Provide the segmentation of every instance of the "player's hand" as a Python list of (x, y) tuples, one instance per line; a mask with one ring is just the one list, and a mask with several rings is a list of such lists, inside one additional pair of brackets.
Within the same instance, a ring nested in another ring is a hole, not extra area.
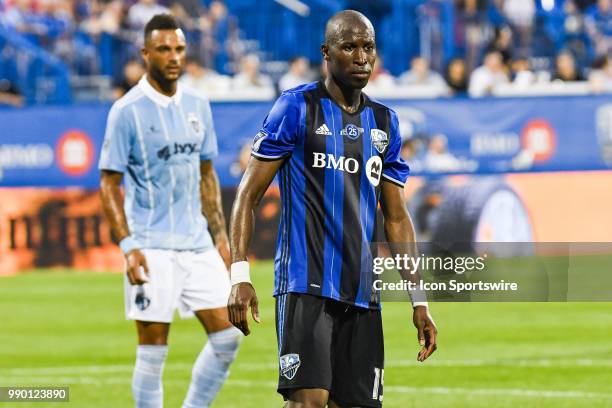
[(247, 315), (250, 306), (253, 319), (258, 323), (260, 322), (258, 307), (258, 300), (254, 288), (251, 283), (245, 282), (233, 284), (228, 302), (228, 310), (230, 322), (241, 331), (246, 336), (250, 334)]
[(227, 270), (229, 271), (231, 263), (231, 258), (229, 242), (227, 238), (224, 239), (220, 240), (215, 244), (215, 245), (217, 249), (225, 264)]
[(148, 282), (148, 274), (149, 272), (145, 256), (140, 250), (135, 249), (126, 254), (127, 268), (127, 273), (128, 279), (131, 285), (141, 285)]
[(413, 322), (417, 330), (418, 341), (421, 348), (417, 356), (418, 361), (422, 362), (428, 358), (437, 348), (436, 338), (437, 336), (437, 329), (432, 317), (431, 316), (427, 307), (423, 306), (415, 306), (413, 314)]

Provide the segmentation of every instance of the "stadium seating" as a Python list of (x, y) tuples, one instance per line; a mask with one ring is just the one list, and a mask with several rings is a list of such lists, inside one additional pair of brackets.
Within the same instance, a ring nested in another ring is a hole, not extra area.
[[(244, 0), (203, 0), (199, 18), (174, 7), (179, 1), (159, 0), (160, 4), (169, 7), (185, 25), (191, 54), (195, 53), (204, 65), (226, 76), (238, 73), (242, 56), (255, 53), (261, 61), (261, 70), (277, 81), (287, 69), (287, 61), (296, 56), (305, 56), (316, 67), (321, 61), (319, 48), (326, 20), (341, 8), (354, 8), (362, 11), (371, 18), (376, 29), (379, 51), (384, 60), (386, 72), (396, 77), (409, 69), (411, 58), (420, 55), (428, 61), (431, 69), (443, 73), (449, 62), (456, 57), (465, 59), (468, 73), (479, 65), (486, 51), (495, 46), (496, 35), (505, 27), (511, 28), (512, 38), (506, 52), (513, 58), (527, 58), (533, 72), (548, 72), (554, 78), (554, 58), (560, 51), (569, 50), (576, 60), (578, 71), (586, 75), (594, 58), (602, 55), (601, 44), (595, 44), (593, 30), (604, 28), (603, 37), (606, 43), (611, 39), (605, 28), (612, 14), (599, 12), (594, 1), (581, 1), (582, 10), (573, 1), (543, 0), (525, 1), (532, 5), (518, 14), (528, 22), (522, 29), (516, 21), (516, 12), (501, 1), (479, 1), (473, 11), (466, 6), (469, 2), (446, 0), (389, 0), (373, 2), (358, 0), (305, 0), (298, 2), (271, 0), (256, 2)], [(113, 94), (111, 87), (121, 81), (124, 64), (138, 56), (138, 40), (140, 28), (131, 27), (124, 17), (132, 4), (120, 0), (96, 6), (93, 2), (71, 2), (73, 10), (42, 9), (33, 2), (10, 0), (0, 5), (0, 50), (3, 56), (0, 66), (0, 77), (11, 82), (24, 96), (26, 104), (41, 104), (108, 100)], [(542, 84), (543, 93), (571, 93), (571, 89), (588, 89), (587, 85), (549, 88)], [(394, 93), (395, 97), (416, 96), (435, 97), (440, 93), (413, 91)], [(240, 99), (240, 89), (220, 99)], [(512, 90), (492, 93), (498, 95), (518, 93)], [(523, 35), (530, 40), (523, 45)], [(379, 95), (389, 96), (389, 92), (383, 91)], [(29, 9), (18, 9), (28, 3)]]

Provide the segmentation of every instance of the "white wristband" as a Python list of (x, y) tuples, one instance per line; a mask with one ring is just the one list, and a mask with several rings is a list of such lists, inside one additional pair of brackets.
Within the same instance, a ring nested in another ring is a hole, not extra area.
[(131, 251), (139, 248), (137, 241), (131, 236), (126, 237), (120, 241), (119, 245), (124, 254), (126, 254), (126, 255)]
[(249, 268), (250, 269), (248, 261), (241, 261), (237, 262), (231, 264), (230, 269), (230, 278), (232, 286), (236, 284), (245, 282), (251, 284)]
[(423, 306), (428, 307), (427, 296), (425, 291), (420, 289), (416, 289), (414, 290), (410, 290), (408, 291), (409, 295), (413, 308), (419, 306)]

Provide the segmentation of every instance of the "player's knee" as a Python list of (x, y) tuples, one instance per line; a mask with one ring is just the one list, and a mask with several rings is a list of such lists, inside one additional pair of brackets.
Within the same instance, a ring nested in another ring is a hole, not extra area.
[(150, 345), (163, 346), (167, 345), (169, 326), (168, 324), (161, 323), (137, 321), (136, 324), (137, 328), (138, 338), (139, 345)]
[(140, 336), (139, 337), (139, 345), (148, 345), (163, 346), (167, 345), (167, 338), (164, 336), (152, 336), (142, 335)]
[(219, 360), (230, 363), (236, 358), (241, 340), (244, 337), (240, 331), (234, 327), (229, 328), (219, 332), (213, 333), (209, 336), (209, 341), (207, 345)]

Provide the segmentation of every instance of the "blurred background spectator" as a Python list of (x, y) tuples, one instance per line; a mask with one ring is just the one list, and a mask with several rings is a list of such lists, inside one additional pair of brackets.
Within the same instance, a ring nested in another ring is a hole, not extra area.
[(310, 67), (308, 59), (302, 56), (292, 58), (289, 62), (289, 70), (279, 79), (279, 91), (284, 91), (298, 86), (307, 83), (312, 80), (310, 72)]
[(430, 87), (434, 93), (444, 94), (448, 92), (448, 87), (443, 77), (437, 72), (430, 70), (428, 61), (425, 58), (417, 57), (411, 60), (411, 69), (403, 74), (399, 77), (399, 82), (401, 85), (414, 86), (423, 86)]
[(272, 79), (267, 75), (260, 73), (260, 58), (255, 54), (248, 54), (241, 59), (240, 66), (240, 70), (234, 77), (232, 83), (232, 89), (236, 92), (246, 92), (246, 93), (263, 91), (269, 93), (274, 93), (274, 87)]
[(0, 78), (0, 106), (4, 105), (6, 106), (19, 107), (23, 106), (23, 99), (15, 85), (5, 78)]
[[(574, 0), (565, 0), (562, 4), (558, 11), (552, 13), (552, 17), (548, 23), (547, 31), (556, 43), (558, 48), (562, 48), (571, 51), (576, 57), (581, 64), (586, 64), (590, 53), (590, 42), (586, 30), (585, 17)], [(558, 25), (560, 29), (555, 28)]]
[(610, 63), (610, 58), (606, 56), (602, 56), (595, 60), (588, 78), (590, 88), (593, 92), (598, 94), (612, 92), (612, 67)]
[(511, 62), (512, 84), (516, 87), (523, 89), (526, 89), (537, 81), (536, 75), (531, 70), (530, 64), (528, 58), (519, 58)]
[(573, 55), (568, 51), (564, 51), (559, 54), (556, 58), (555, 67), (555, 72), (554, 81), (569, 82), (580, 81), (584, 81), (585, 79), (580, 72), (576, 65), (576, 62)]
[(518, 42), (519, 54), (526, 57), (529, 53), (529, 48), (531, 40), (536, 9), (535, 2), (534, 0), (503, 0), (503, 13), (509, 22), (514, 32), (518, 38)]
[(366, 92), (385, 92), (392, 89), (395, 85), (396, 80), (395, 79), (384, 66), (384, 61), (383, 57), (379, 54), (375, 63), (370, 79), (366, 88), (365, 89)]
[(445, 79), (450, 89), (451, 95), (463, 95), (467, 93), (468, 87), (468, 75), (466, 66), (465, 61), (461, 58), (453, 58), (449, 63), (446, 69), (445, 75)]
[(145, 69), (142, 63), (138, 60), (131, 60), (124, 66), (123, 73), (123, 77), (121, 81), (116, 85), (114, 91), (114, 95), (115, 99), (118, 99), (124, 95), (134, 86), (135, 86), (144, 74), (145, 73)]
[(598, 0), (596, 5), (591, 6), (586, 13), (586, 23), (589, 36), (594, 46), (595, 51), (597, 55), (606, 55), (612, 51), (612, 0)]
[(187, 58), (185, 73), (181, 78), (181, 82), (201, 92), (209, 98), (218, 96), (229, 92), (231, 87), (231, 77), (225, 75), (221, 75), (215, 71), (201, 65), (197, 58), (191, 57)]
[(514, 39), (512, 29), (508, 26), (504, 26), (495, 28), (495, 32), (493, 40), (489, 44), (486, 49), (486, 51), (498, 51), (502, 56), (503, 62), (505, 65), (509, 65), (513, 58), (514, 50)]
[(427, 170), (434, 172), (441, 172), (456, 171), (461, 167), (461, 162), (452, 154), (448, 150), (448, 142), (446, 136), (442, 134), (436, 134), (431, 136), (429, 143), (427, 152), (425, 155), (424, 163)]
[(485, 56), (483, 65), (474, 70), (469, 81), (469, 95), (473, 97), (479, 97), (491, 95), (495, 87), (501, 84), (505, 84), (509, 82), (506, 67), (503, 63), (503, 57), (499, 51), (489, 51)]
[(482, 46), (490, 36), (491, 26), (487, 17), (487, 0), (456, 0), (456, 23), (458, 35), (457, 41), (460, 46), (463, 44), (466, 63), (470, 71), (477, 65)]
[(160, 5), (154, 0), (139, 0), (129, 8), (126, 22), (130, 29), (140, 34), (149, 20), (155, 15), (169, 13), (170, 10), (164, 6)]

